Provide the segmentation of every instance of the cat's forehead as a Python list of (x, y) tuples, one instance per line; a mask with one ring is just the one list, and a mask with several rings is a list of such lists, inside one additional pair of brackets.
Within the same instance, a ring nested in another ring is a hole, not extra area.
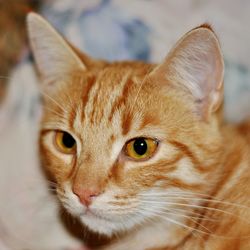
[[(107, 83), (114, 80), (118, 80), (122, 78), (126, 75), (131, 78), (143, 79), (155, 66), (155, 65), (137, 61), (125, 61), (123, 62), (116, 62), (103, 64), (100, 68), (100, 66), (96, 68), (94, 67), (93, 69), (95, 72), (96, 77), (103, 80), (103, 81), (107, 81)], [(119, 85), (119, 82), (117, 82), (117, 85)], [(90, 67), (90, 71), (92, 70)]]
[[(146, 105), (143, 104), (140, 96), (144, 93), (143, 88), (145, 75), (152, 70), (152, 65), (137, 63), (128, 63), (114, 63), (101, 69), (85, 79), (82, 83), (81, 87), (78, 91), (77, 96), (74, 100), (74, 106), (73, 110), (69, 105), (72, 123), (71, 125), (73, 129), (85, 134), (93, 134), (97, 135), (99, 130), (101, 135), (105, 129), (105, 133), (111, 136), (115, 133), (117, 134), (126, 135), (131, 129), (140, 128), (139, 124), (143, 118), (148, 119), (142, 116), (146, 115), (147, 111)], [(75, 82), (74, 84), (79, 84), (79, 82)], [(144, 102), (146, 103), (147, 96)]]
[(114, 123), (116, 118), (121, 119), (121, 112), (129, 112), (129, 105), (131, 105), (133, 97), (135, 99), (135, 94), (139, 89), (143, 83), (143, 80), (145, 76), (142, 71), (131, 65), (116, 63), (102, 69), (84, 82), (82, 86), (82, 94), (78, 100), (81, 104), (81, 111), (83, 114), (82, 124), (84, 123), (90, 126), (100, 127), (100, 126)]

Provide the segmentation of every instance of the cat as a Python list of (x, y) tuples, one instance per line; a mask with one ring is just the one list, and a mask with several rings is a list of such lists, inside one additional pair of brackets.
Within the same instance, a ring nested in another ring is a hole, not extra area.
[(78, 218), (87, 230), (97, 236), (92, 241), (97, 241), (101, 234), (111, 239), (96, 249), (119, 250), (165, 250), (174, 249), (189, 250), (200, 249), (215, 250), (238, 249), (245, 250), (250, 249), (250, 227), (249, 223), (250, 211), (250, 156), (249, 123), (239, 126), (226, 123), (223, 119), (223, 79), (224, 67), (223, 58), (217, 36), (209, 25), (204, 24), (186, 33), (175, 45), (161, 64), (150, 64), (136, 61), (108, 62), (91, 58), (80, 51), (63, 38), (46, 20), (34, 13), (30, 13), (27, 19), (29, 38), (41, 84), (40, 86), (43, 97), (43, 114), (40, 130), (40, 148), (41, 162), (48, 176), (56, 185), (58, 198), (65, 209), (74, 217)]

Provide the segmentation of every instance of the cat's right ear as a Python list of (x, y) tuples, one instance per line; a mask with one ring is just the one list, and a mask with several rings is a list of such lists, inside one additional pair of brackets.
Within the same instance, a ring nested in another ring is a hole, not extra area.
[(31, 47), (35, 60), (39, 73), (46, 84), (53, 84), (53, 82), (62, 80), (74, 73), (74, 72), (85, 71), (86, 67), (84, 63), (73, 49), (65, 39), (43, 18), (39, 15), (34, 13), (30, 13), (27, 18), (28, 33)]

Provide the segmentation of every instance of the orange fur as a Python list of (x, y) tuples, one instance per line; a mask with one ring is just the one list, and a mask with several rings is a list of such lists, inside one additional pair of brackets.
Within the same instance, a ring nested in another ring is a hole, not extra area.
[[(56, 74), (60, 73), (60, 79), (55, 78), (52, 71), (48, 77), (40, 55), (40, 40), (36, 40), (35, 26), (38, 21), (41, 33), (48, 34), (47, 24), (36, 16), (31, 16), (29, 22), (32, 47), (43, 80), (44, 102), (44, 113), (41, 125), (40, 145), (43, 164), (57, 184), (59, 197), (64, 205), (73, 215), (77, 216), (94, 232), (108, 235), (115, 241), (100, 249), (118, 250), (127, 249), (160, 249), (164, 250), (175, 249), (191, 250), (196, 249), (237, 249), (246, 250), (250, 249), (250, 203), (249, 199), (250, 195), (250, 153), (249, 126), (237, 127), (220, 122), (219, 114), (223, 88), (223, 63), (217, 39), (210, 27), (206, 25), (197, 28), (186, 34), (177, 44), (162, 64), (155, 65), (138, 62), (122, 62), (108, 63), (101, 61), (95, 61), (69, 47), (67, 52), (73, 65), (67, 65), (67, 59), (61, 70), (56, 64), (58, 59), (54, 60)], [(158, 138), (159, 142), (158, 150), (150, 159), (143, 161), (134, 161), (128, 158), (124, 152), (124, 143), (136, 137)], [(76, 140), (78, 150), (76, 155), (64, 155), (57, 150), (52, 139), (56, 130), (68, 131)], [(90, 214), (77, 199), (76, 190), (97, 190), (98, 194), (89, 208)], [(121, 234), (118, 240), (113, 236), (117, 233)], [(61, 40), (53, 33), (53, 40)], [(81, 62), (75, 60), (75, 56), (81, 59)]]

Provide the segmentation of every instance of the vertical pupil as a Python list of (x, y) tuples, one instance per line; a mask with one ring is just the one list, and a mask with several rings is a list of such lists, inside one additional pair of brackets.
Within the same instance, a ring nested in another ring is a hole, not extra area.
[(75, 144), (75, 141), (73, 137), (69, 134), (64, 132), (62, 139), (63, 145), (68, 148), (72, 148)]
[(147, 152), (147, 144), (145, 140), (146, 139), (141, 138), (137, 138), (139, 139), (136, 139), (133, 146), (134, 148), (134, 150), (137, 154), (142, 156), (143, 155)]

